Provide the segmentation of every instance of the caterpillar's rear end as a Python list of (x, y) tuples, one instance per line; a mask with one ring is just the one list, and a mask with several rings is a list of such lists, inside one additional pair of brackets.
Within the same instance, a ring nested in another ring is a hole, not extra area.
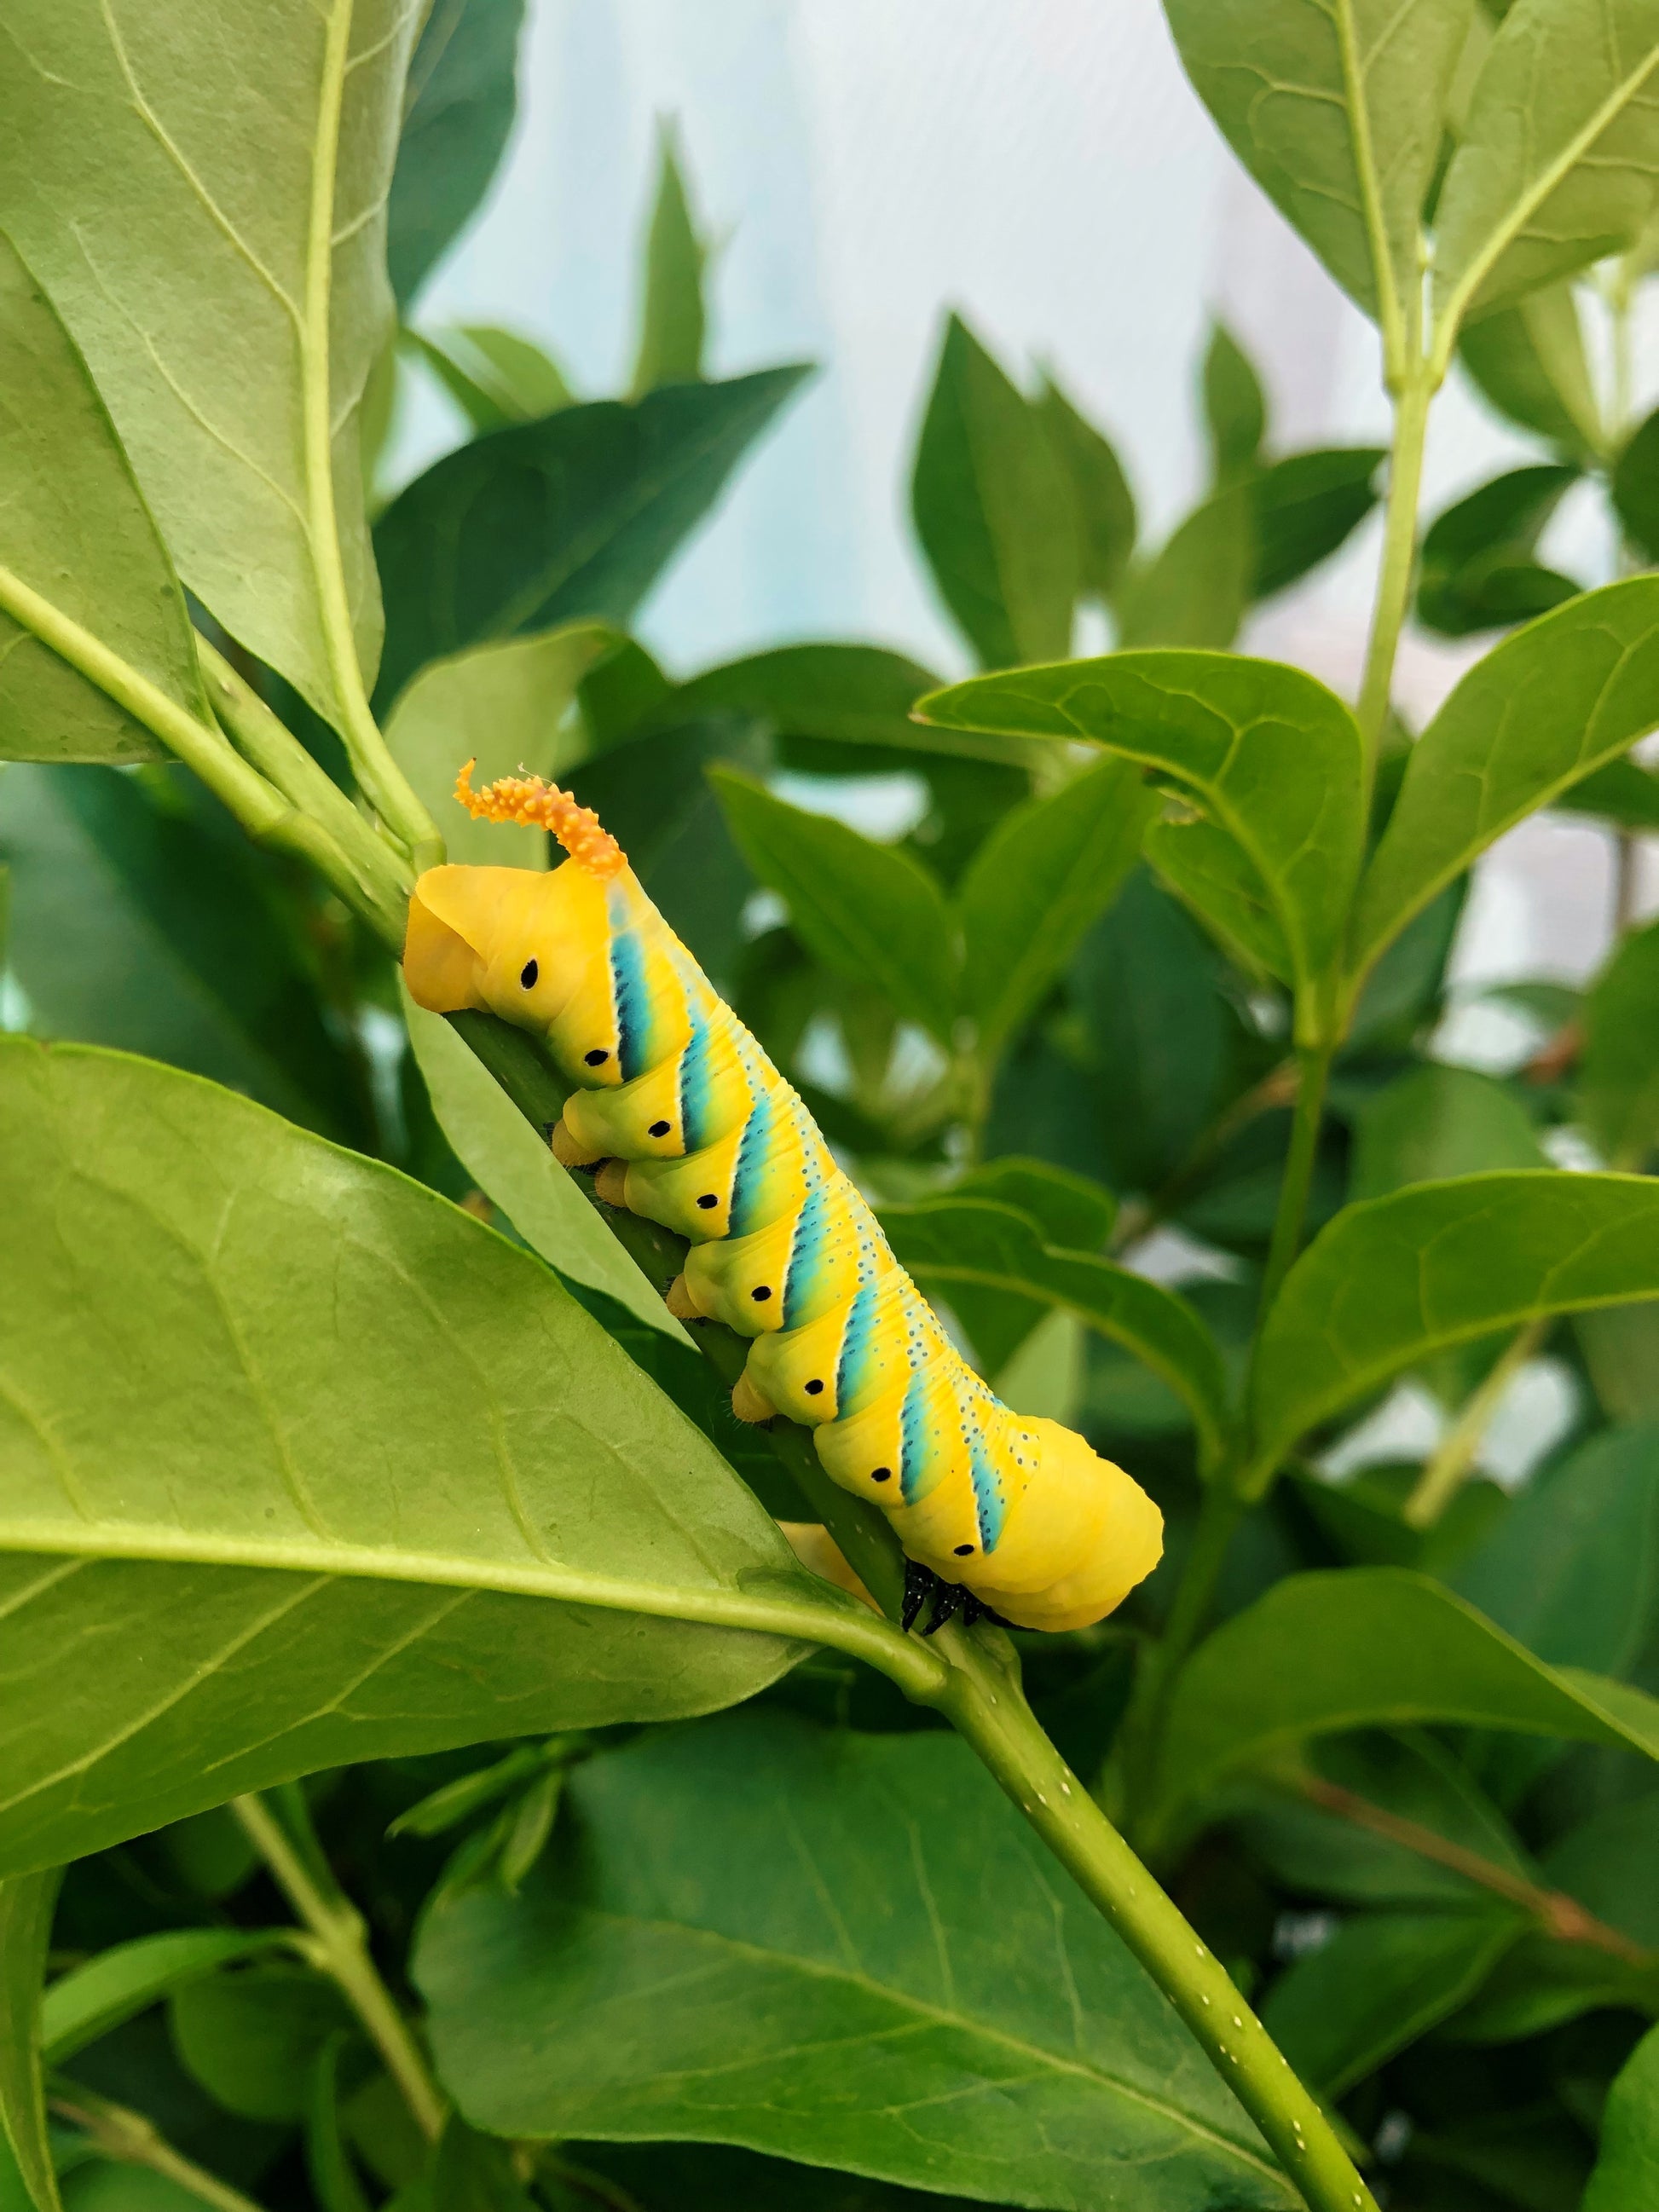
[(750, 1421), (781, 1413), (812, 1429), (820, 1461), (836, 1482), (886, 1513), (907, 1555), (1012, 1624), (1049, 1630), (1085, 1626), (1109, 1613), (1158, 1560), (1163, 1537), (1158, 1509), (1129, 1476), (1060, 1424), (1013, 1414), (963, 1362), (796, 1095), (675, 937), (592, 815), (532, 779), (513, 779), (473, 794), (464, 773), (459, 793), (475, 812), (546, 826), (572, 855), (552, 872), (450, 866), (428, 872), (416, 886), (404, 963), (412, 996), (433, 1011), (484, 1008), (544, 1036), (573, 1090), (552, 1143), (565, 1164), (597, 1166), (600, 1195), (682, 1234), (692, 1247), (668, 1301), (682, 1318), (717, 1317), (754, 1341), (732, 1404)]

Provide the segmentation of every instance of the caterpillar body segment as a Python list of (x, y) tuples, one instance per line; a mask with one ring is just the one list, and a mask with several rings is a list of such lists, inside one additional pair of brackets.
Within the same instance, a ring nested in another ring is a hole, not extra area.
[(831, 1155), (806, 1108), (672, 932), (593, 817), (532, 779), (514, 779), (473, 794), (464, 770), (459, 795), (477, 813), (543, 823), (572, 854), (550, 873), (447, 865), (422, 875), (412, 896), (404, 967), (412, 997), (438, 1012), (481, 1007), (543, 1036), (573, 1089), (551, 1142), (566, 1164), (600, 1164), (600, 1194), (685, 1237), (691, 1248), (669, 1302), (681, 1317), (715, 1317), (754, 1340), (732, 1403), (750, 1420), (780, 1413), (812, 1429), (819, 1460), (837, 1484), (882, 1508), (908, 1556), (1017, 1626), (1060, 1630), (1098, 1620), (1152, 1569), (1162, 1551), (1161, 1515), (1133, 1480), (1056, 1422), (1015, 1415), (962, 1360), (931, 1307), (895, 1260), (875, 1217)]

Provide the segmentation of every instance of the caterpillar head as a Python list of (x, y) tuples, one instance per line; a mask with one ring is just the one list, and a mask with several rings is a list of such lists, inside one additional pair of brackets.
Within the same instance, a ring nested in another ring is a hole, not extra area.
[(411, 997), (429, 1011), (489, 1010), (521, 1025), (545, 1027), (556, 1018), (604, 954), (608, 939), (607, 884), (626, 867), (625, 857), (593, 815), (564, 793), (530, 777), (507, 778), (473, 793), (469, 761), (458, 782), (457, 795), (477, 817), (529, 823), (549, 830), (571, 855), (567, 863), (550, 872), (447, 864), (421, 876), (410, 900), (403, 967)]

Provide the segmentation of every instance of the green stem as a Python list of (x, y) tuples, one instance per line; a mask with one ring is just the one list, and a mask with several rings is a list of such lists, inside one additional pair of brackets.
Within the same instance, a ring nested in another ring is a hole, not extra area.
[(1380, 750), (1389, 713), (1394, 667), (1409, 604), (1416, 552), (1416, 529), (1428, 413), (1436, 386), (1425, 366), (1413, 361), (1395, 398), (1394, 441), (1389, 465), (1382, 556), (1358, 713), (1364, 747), (1363, 772), (1365, 805), (1368, 810)]
[(353, 903), (394, 951), (402, 947), (412, 873), (402, 856), (376, 833), (353, 802), (210, 641), (198, 635), (198, 652), (208, 697), (223, 729), (243, 757), (294, 805), (329, 834), (352, 871)]
[(362, 1917), (333, 1881), (319, 1850), (301, 1848), (258, 1794), (234, 1798), (230, 1809), (293, 1906), (312, 1939), (308, 1948), (313, 1964), (335, 1981), (376, 2048), (422, 2135), (434, 2142), (443, 2128), (447, 2108), (410, 2029), (373, 1963)]
[(216, 725), (195, 716), (10, 571), (0, 567), (0, 607), (165, 744), (225, 805), (256, 842), (302, 858), (356, 904), (361, 898), (356, 873), (329, 833), (240, 757)]
[(1536, 1352), (1551, 1324), (1552, 1316), (1542, 1316), (1524, 1324), (1469, 1398), (1431, 1455), (1402, 1509), (1402, 1518), (1410, 1527), (1423, 1531), (1436, 1524), (1471, 1471), (1498, 1405), (1517, 1372)]
[(1317, 2212), (1376, 2212), (1374, 2201), (1318, 2104), (1298, 2080), (1218, 1963), (1067, 1766), (1040, 1726), (1017, 1685), (985, 1651), (970, 1647), (952, 1662), (951, 1687), (941, 1708), (1057, 1858), (1164, 1993), (1224, 2081), (1250, 2115), (1305, 2203)]
[(53, 2082), (48, 2100), (52, 2112), (80, 2129), (97, 2151), (111, 2161), (145, 2167), (165, 2177), (189, 2194), (221, 2212), (262, 2212), (255, 2202), (192, 2161), (170, 2145), (145, 2116), (100, 2097), (77, 2081), (61, 2078)]
[(1259, 1313), (1264, 1317), (1270, 1312), (1284, 1278), (1296, 1257), (1299, 1245), (1317, 1152), (1326, 1092), (1335, 1046), (1329, 1044), (1303, 1048), (1298, 1054), (1301, 1070), (1290, 1143), (1259, 1303)]

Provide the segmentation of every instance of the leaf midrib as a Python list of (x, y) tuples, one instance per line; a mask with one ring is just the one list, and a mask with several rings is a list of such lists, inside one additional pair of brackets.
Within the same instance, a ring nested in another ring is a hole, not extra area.
[[(1051, 2073), (1064, 2073), (1100, 2087), (1153, 2113), (1282, 2185), (1285, 2178), (1277, 2165), (1183, 2108), (1098, 2066), (1053, 2051), (1012, 2033), (875, 1980), (866, 1973), (830, 1965), (691, 1923), (581, 1904), (574, 1908), (580, 1917), (628, 1930), (647, 1930), (723, 1949), (738, 1959), (795, 1972), (805, 1978), (858, 1990), (912, 2014), (919, 2022), (948, 2029), (992, 2044)], [(653, 2073), (653, 2081), (676, 2078), (673, 2074)]]

